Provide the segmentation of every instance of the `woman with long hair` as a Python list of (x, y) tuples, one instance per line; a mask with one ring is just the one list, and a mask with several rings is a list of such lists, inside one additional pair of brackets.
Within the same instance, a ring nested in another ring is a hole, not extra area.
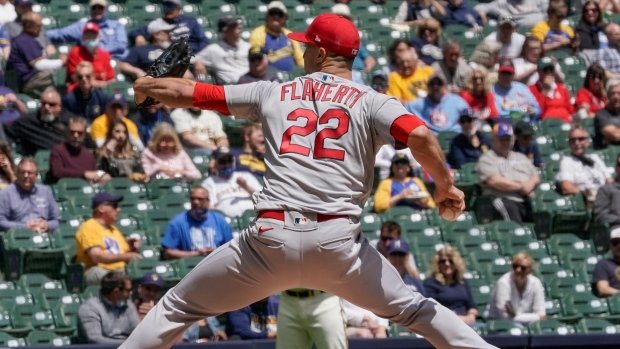
[(183, 148), (173, 126), (167, 123), (161, 123), (155, 130), (147, 148), (143, 152), (141, 158), (143, 167), (148, 178), (170, 178), (181, 179), (192, 182), (200, 178), (201, 174)]
[(441, 25), (435, 18), (427, 18), (422, 20), (417, 29), (417, 35), (410, 41), (420, 59), (427, 65), (430, 65), (443, 58), (443, 53), (439, 42), (442, 32)]
[(606, 47), (608, 42), (604, 30), (606, 26), (604, 22), (602, 12), (599, 6), (598, 2), (590, 0), (583, 4), (581, 18), (575, 29), (575, 34), (579, 36), (580, 40), (580, 50), (597, 50)]
[[(538, 68), (538, 63), (541, 58), (545, 56), (542, 42), (533, 36), (527, 36), (523, 45), (520, 57), (513, 59), (513, 63), (515, 72), (515, 81), (521, 82), (529, 86), (536, 83), (539, 79)], [(555, 60), (554, 65), (555, 69), (554, 74), (556, 82), (563, 83), (565, 77), (559, 64)]]
[(469, 105), (476, 119), (483, 121), (487, 121), (489, 119), (498, 118), (499, 114), (495, 104), (495, 99), (491, 91), (492, 83), (488, 77), (488, 71), (483, 66), (478, 66), (473, 68), (465, 81), (464, 88), (460, 95)]
[(482, 41), (476, 48), (470, 57), (470, 66), (473, 68), (484, 67), (487, 71), (486, 77), (490, 84), (497, 82), (497, 64), (499, 61), (502, 46), (500, 43), (492, 41)]
[(606, 106), (608, 100), (607, 99), (605, 87), (606, 81), (605, 69), (599, 63), (594, 63), (588, 68), (583, 87), (579, 90), (575, 96), (574, 105), (577, 111), (576, 115), (581, 119), (594, 117), (597, 112)]
[(121, 119), (116, 119), (111, 122), (104, 145), (96, 151), (97, 159), (97, 165), (98, 169), (106, 172), (112, 177), (127, 177), (132, 180), (139, 181), (143, 181), (147, 178), (143, 173), (138, 154), (133, 150), (133, 146), (129, 140), (127, 125)]
[(16, 171), (14, 161), (11, 154), (12, 152), (11, 147), (7, 144), (3, 142), (0, 142), (0, 190), (5, 188), (16, 180)]

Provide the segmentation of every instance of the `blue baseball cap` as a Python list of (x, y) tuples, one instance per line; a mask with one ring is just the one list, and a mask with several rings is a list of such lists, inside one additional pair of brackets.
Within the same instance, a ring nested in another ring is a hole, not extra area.
[(105, 202), (117, 203), (123, 200), (123, 196), (115, 195), (112, 194), (107, 192), (101, 192), (99, 193), (93, 197), (92, 202), (92, 208), (93, 210), (97, 208), (97, 207)]
[(409, 252), (409, 248), (408, 244), (405, 239), (400, 238), (396, 239), (392, 239), (388, 245), (387, 250), (388, 255), (392, 254), (393, 253), (407, 253)]
[(513, 137), (514, 135), (513, 128), (511, 124), (507, 122), (501, 122), (494, 125), (493, 130), (493, 135), (499, 137), (505, 136), (509, 136)]
[(112, 99), (109, 100), (108, 105), (108, 106), (115, 105), (119, 105), (124, 108), (128, 105), (126, 100), (122, 94), (118, 93), (117, 93), (113, 95)]
[(163, 288), (164, 283), (163, 279), (159, 274), (155, 273), (146, 273), (142, 278), (140, 282), (140, 285), (152, 285), (160, 287), (158, 288)]
[(401, 162), (409, 164), (409, 160), (407, 156), (405, 154), (401, 153), (396, 153), (393, 157), (391, 161), (392, 165), (393, 164)]

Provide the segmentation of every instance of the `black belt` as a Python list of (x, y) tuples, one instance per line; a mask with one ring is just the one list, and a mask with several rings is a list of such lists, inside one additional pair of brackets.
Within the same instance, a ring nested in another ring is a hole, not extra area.
[(290, 296), (300, 298), (306, 298), (311, 297), (325, 292), (318, 290), (312, 290), (296, 291), (286, 290), (285, 293)]

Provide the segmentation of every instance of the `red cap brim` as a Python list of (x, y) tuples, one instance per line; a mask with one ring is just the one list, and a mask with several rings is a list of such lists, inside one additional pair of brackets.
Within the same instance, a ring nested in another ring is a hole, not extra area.
[(513, 74), (515, 73), (515, 69), (513, 67), (505, 66), (504, 67), (500, 67), (498, 70), (498, 73), (505, 72), (507, 72)]
[(313, 43), (309, 40), (308, 40), (304, 32), (293, 32), (288, 34), (287, 33), (287, 37), (292, 40), (305, 43)]

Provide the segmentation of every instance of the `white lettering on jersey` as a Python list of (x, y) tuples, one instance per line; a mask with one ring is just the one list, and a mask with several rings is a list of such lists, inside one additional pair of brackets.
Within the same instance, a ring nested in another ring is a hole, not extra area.
[(333, 102), (346, 105), (349, 108), (353, 108), (357, 101), (367, 93), (356, 88), (342, 84), (337, 84), (333, 83), (329, 84), (325, 84), (320, 82), (315, 82), (309, 79), (305, 79), (303, 82), (303, 89), (301, 95), (297, 95), (297, 86), (298, 80), (281, 85), (281, 102), (298, 100), (309, 101)]

